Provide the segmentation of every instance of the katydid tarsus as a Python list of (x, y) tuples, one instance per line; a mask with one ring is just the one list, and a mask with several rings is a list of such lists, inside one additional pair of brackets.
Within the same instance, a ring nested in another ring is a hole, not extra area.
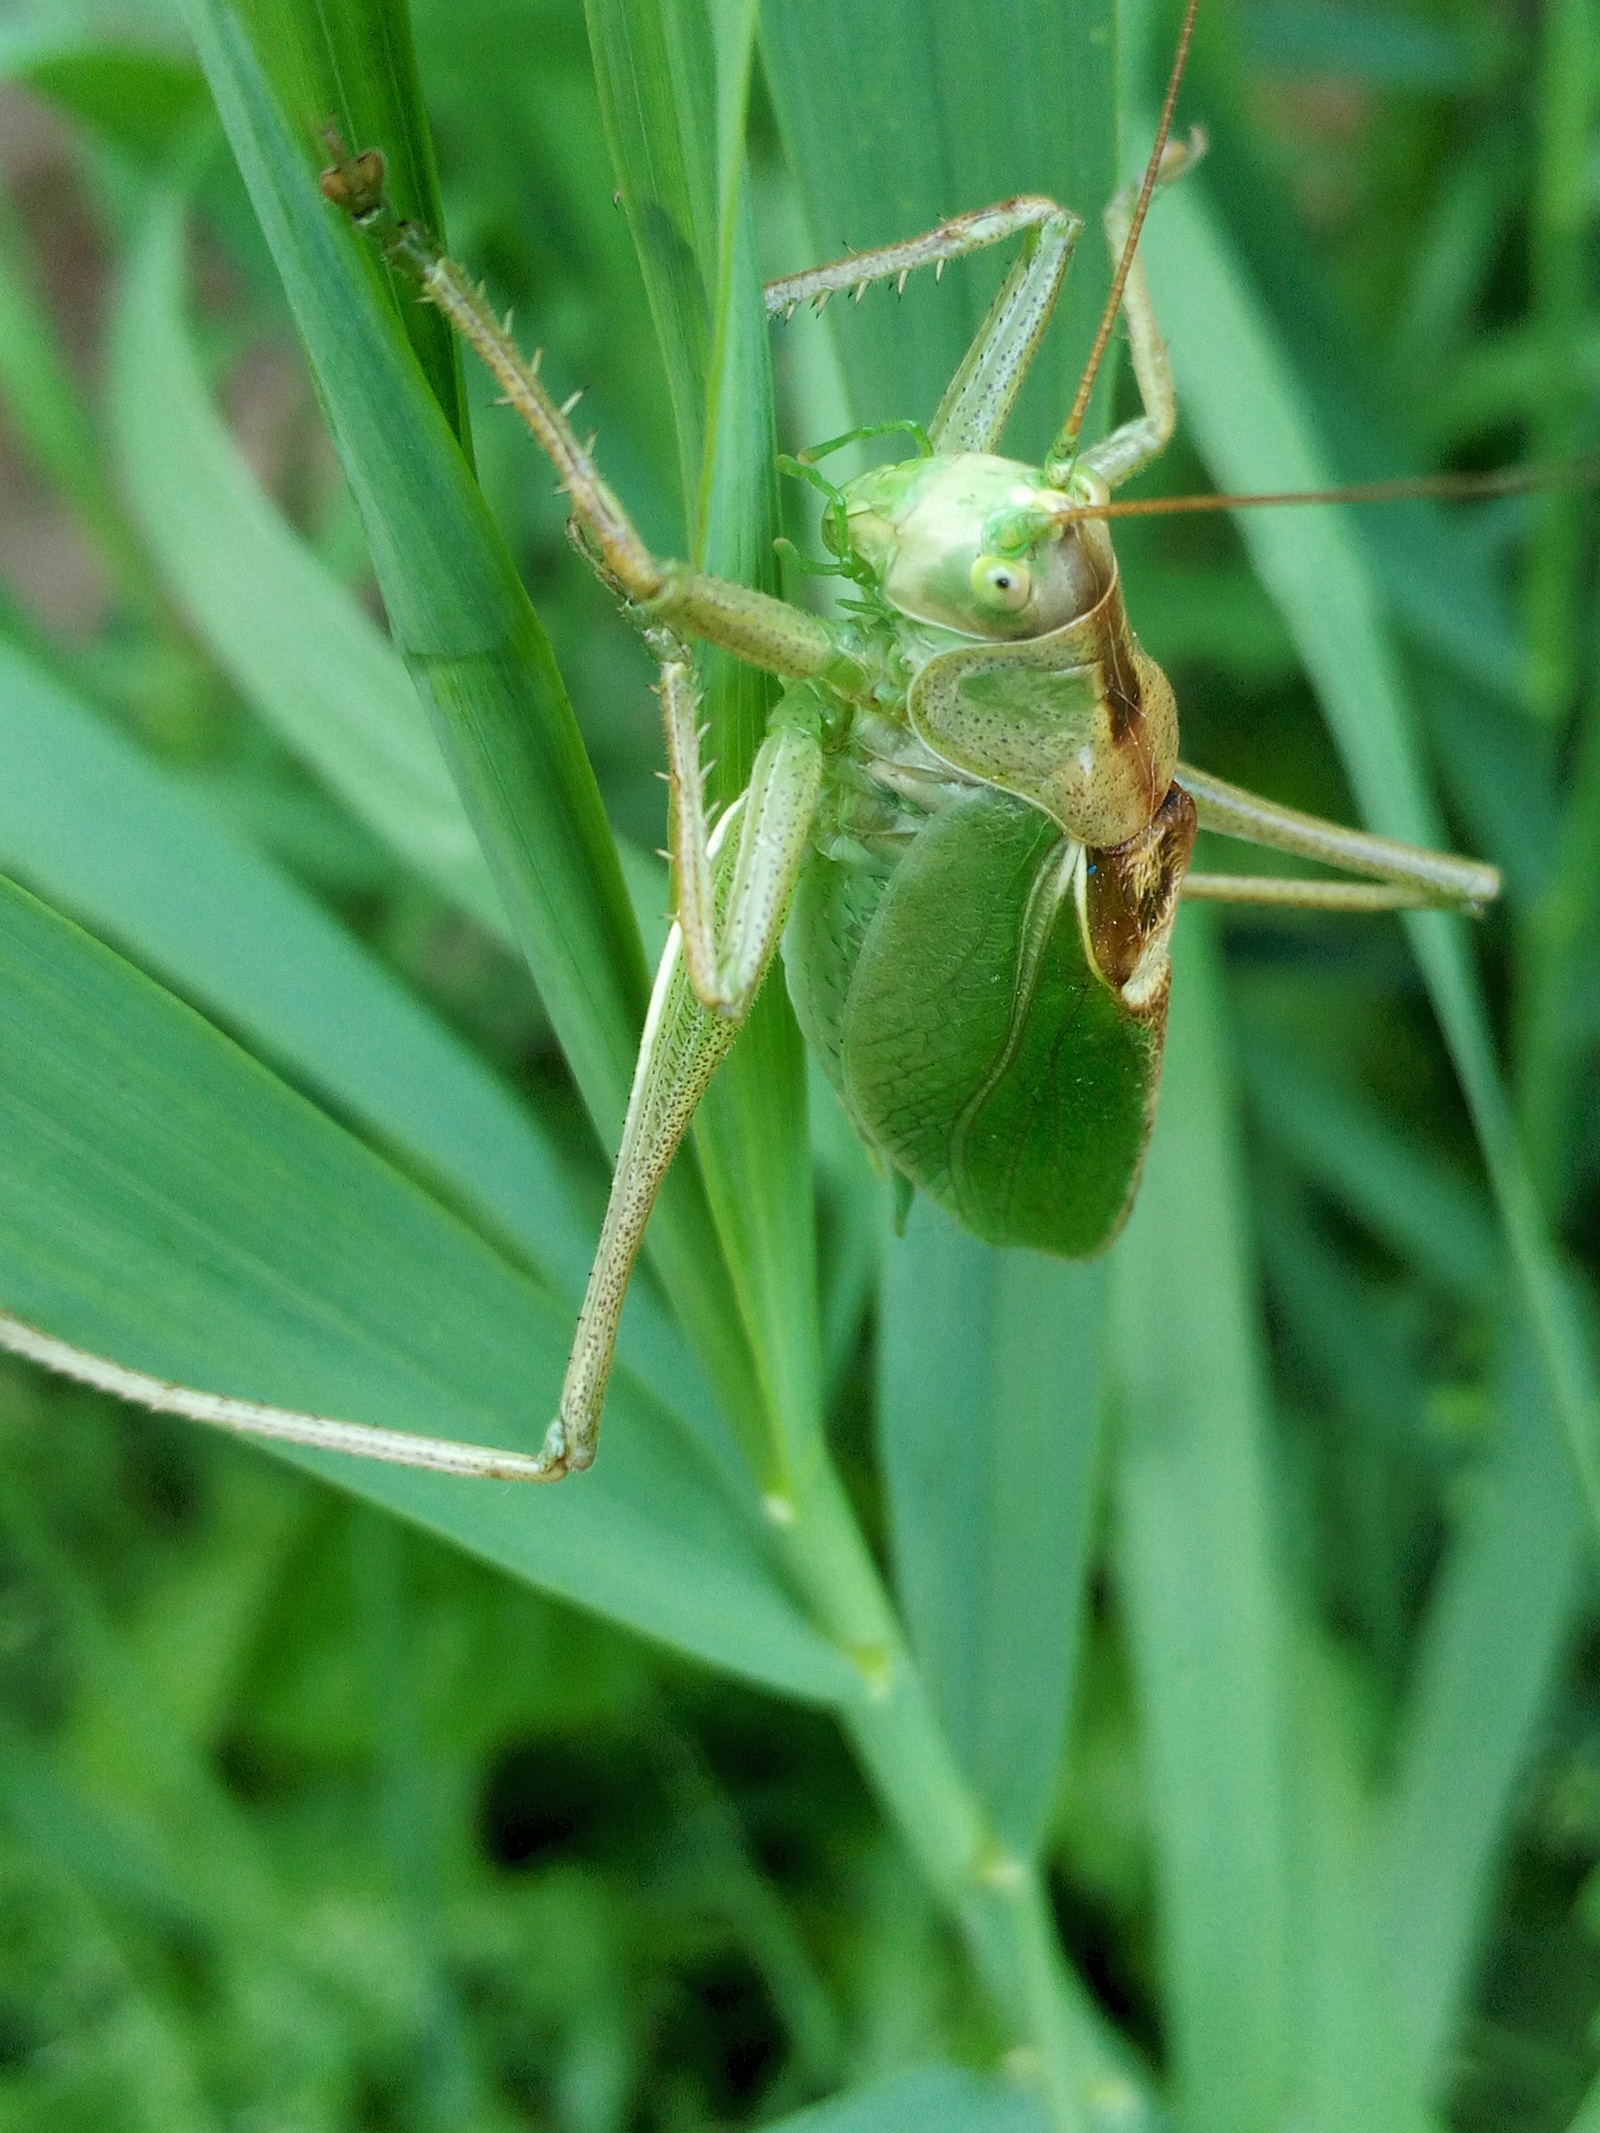
[[(1151, 199), (1198, 151), (1167, 138), (1194, 0), (1143, 181), (1114, 197), (1104, 219), (1115, 268), (1111, 294), (1073, 405), (1041, 468), (998, 456), (1002, 433), (1052, 313), (1082, 225), (1046, 198), (1022, 197), (768, 286), (771, 316), (1016, 238), (1021, 250), (938, 408), (908, 457), (832, 487), (817, 467), (829, 445), (789, 463), (824, 492), (823, 541), (855, 596), (837, 621), (652, 554), (540, 377), (463, 272), (386, 206), (378, 152), (340, 158), (322, 181), (328, 199), (370, 230), (483, 358), (557, 469), (580, 547), (640, 629), (657, 664), (668, 768), (676, 915), (652, 996), (606, 1214), (556, 1418), (538, 1455), (503, 1453), (272, 1409), (159, 1383), (0, 1316), (0, 1343), (129, 1399), (234, 1429), (488, 1478), (554, 1480), (591, 1464), (623, 1300), (658, 1187), (780, 948), (801, 1029), (881, 1168), (932, 1197), (983, 1240), (1088, 1258), (1113, 1241), (1132, 1201), (1152, 1121), (1166, 1015), (1169, 940), (1180, 895), (1334, 911), (1482, 907), (1499, 893), (1495, 869), (1322, 823), (1180, 764), (1174, 695), (1127, 623), (1109, 527), (1111, 491), (1161, 453), (1175, 429), (1174, 389), (1136, 246)], [(712, 825), (703, 793), (694, 640), (734, 653), (785, 682), (744, 794)], [(1197, 825), (1365, 878), (1353, 881), (1196, 875), (1188, 869)], [(1093, 445), (1079, 443), (1093, 379), (1117, 315), (1125, 321), (1142, 412)]]

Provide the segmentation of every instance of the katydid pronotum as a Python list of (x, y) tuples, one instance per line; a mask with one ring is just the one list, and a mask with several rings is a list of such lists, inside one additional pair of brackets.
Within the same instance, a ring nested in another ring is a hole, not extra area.
[[(780, 949), (799, 1023), (864, 1142), (901, 1189), (922, 1189), (979, 1238), (1079, 1258), (1107, 1248), (1131, 1206), (1153, 1117), (1166, 1015), (1169, 940), (1180, 896), (1362, 912), (1432, 905), (1477, 911), (1500, 891), (1494, 868), (1351, 831), (1251, 796), (1180, 763), (1173, 692), (1128, 625), (1108, 525), (1111, 491), (1160, 454), (1175, 429), (1174, 389), (1136, 246), (1155, 189), (1179, 176), (1198, 148), (1168, 142), (1188, 22), (1145, 175), (1106, 209), (1114, 284), (1071, 410), (1041, 468), (998, 456), (1002, 433), (1052, 313), (1082, 224), (1045, 197), (1022, 197), (768, 286), (769, 316), (1017, 237), (1020, 252), (926, 430), (907, 423), (917, 454), (832, 487), (816, 468), (828, 445), (795, 463), (825, 493), (822, 538), (855, 597), (838, 621), (652, 555), (540, 378), (462, 271), (387, 207), (378, 152), (339, 158), (322, 179), (327, 198), (370, 231), (480, 354), (559, 472), (579, 547), (637, 625), (657, 663), (668, 767), (677, 914), (654, 987), (606, 1214), (557, 1414), (537, 1455), (501, 1452), (289, 1412), (157, 1382), (0, 1315), (0, 1344), (136, 1402), (251, 1433), (492, 1479), (555, 1480), (592, 1463), (622, 1304), (660, 1182)], [(704, 797), (692, 639), (723, 648), (784, 682), (745, 792), (712, 826)], [(1195, 875), (1188, 864), (1198, 826), (1366, 877), (1357, 881)], [(1079, 445), (1093, 380), (1118, 313), (1125, 321), (1142, 412), (1095, 445)]]

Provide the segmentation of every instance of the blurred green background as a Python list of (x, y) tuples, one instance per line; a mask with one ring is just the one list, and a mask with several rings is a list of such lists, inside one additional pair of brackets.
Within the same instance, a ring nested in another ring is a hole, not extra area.
[[(1179, 944), (1221, 987), (1201, 1016), (1216, 1068), (1182, 1068), (1174, 1135), (1199, 1107), (1229, 1135), (1219, 1177), (1237, 1193), (1243, 1375), (1222, 1405), (1260, 1430), (1235, 1454), (1171, 1474), (1126, 1416), (1096, 1457), (1093, 1381), (1065, 1457), (1082, 1500), (1083, 1558), (1060, 1605), (1084, 1630), (1044, 1715), (1044, 1863), (1061, 1941), (1093, 1999), (1187, 2124), (1253, 2127), (1192, 2026), (1245, 2004), (1271, 1957), (1215, 1824), (1195, 1738), (1227, 1765), (1264, 1706), (1248, 1672), (1251, 1626), (1221, 1652), (1167, 1546), (1181, 1532), (1237, 1628), (1258, 1553), (1283, 1599), (1282, 1662), (1306, 1740), (1286, 1788), (1332, 1788), (1329, 1820), (1362, 1864), (1345, 1921), (1351, 1943), (1420, 1978), (1428, 2102), (1370, 2105), (1331, 2075), (1295, 2124), (1566, 2128), (1600, 2060), (1600, 1647), (1593, 1542), (1543, 1369), (1568, 1357), (1582, 1398), (1600, 1252), (1600, 635), (1592, 493), (1350, 514), (1338, 554), (1374, 590), (1385, 667), (1457, 847), (1504, 868), (1507, 898), (1474, 932), (1564, 1332), (1528, 1328), (1471, 1119), (1401, 925), (1229, 916)], [(684, 2133), (761, 2123), (930, 2060), (993, 2068), (1006, 2046), (966, 1956), (823, 1708), (788, 1703), (542, 1593), (253, 1449), (0, 1364), (0, 2129), (550, 2129), (550, 2133)], [(384, 754), (398, 668), (347, 619), (383, 619), (361, 518), (329, 441), (271, 258), (190, 54), (182, 21), (148, 0), (13, 0), (0, 12), (0, 696), (10, 746), (47, 698), (157, 763), (334, 922), (541, 1121), (579, 1222), (593, 1225), (607, 1170), (553, 1029), (432, 789)], [(1249, 431), (1251, 378), (1206, 373), (1211, 305), (1263, 321), (1328, 479), (1563, 460), (1600, 451), (1600, 12), (1592, 0), (1215, 0), (1205, 10), (1179, 117), (1212, 139), (1192, 205), (1155, 211), (1151, 273), (1174, 339), (1182, 429), (1145, 492), (1283, 483)], [(485, 276), (563, 392), (579, 385), (610, 478), (651, 540), (681, 551), (687, 538), (668, 380), (603, 128), (581, 0), (417, 0), (411, 12), (452, 252)], [(1316, 637), (1342, 613), (1313, 535), (1214, 518), (1130, 524), (1119, 533), (1130, 610), (1144, 645), (1173, 674), (1189, 759), (1290, 804), (1375, 818), (1382, 752), (1361, 757), (1365, 654)], [(878, 65), (873, 37), (909, 36), (935, 55), (946, 140), (973, 132), (928, 183), (967, 184), (1005, 123), (1009, 83), (1073, 8), (776, 10), (764, 21), (749, 114), (752, 223), (762, 273), (906, 232), (892, 186), (874, 192), (881, 227), (827, 221), (874, 158), (915, 162), (925, 83)], [(643, 856), (664, 841), (661, 766), (647, 666), (564, 536), (562, 503), (531, 444), (463, 370), (478, 479), (549, 634), (648, 924), (665, 891)], [(878, 1388), (917, 1359), (879, 1318), (885, 1220), (824, 1096), (815, 1096), (828, 1428), (854, 1509), (881, 1558), (894, 1520), (875, 1447)], [(991, 256), (908, 293), (871, 292), (839, 336), (804, 318), (773, 341), (780, 442), (794, 446), (883, 415), (927, 416), (952, 336), (1001, 270)], [(141, 961), (108, 901), (55, 886), (51, 848), (96, 845), (98, 818), (52, 809), (26, 781), (0, 804), (0, 866)], [(1205, 1296), (1190, 1311), (1148, 1229), (1129, 1239), (1113, 1318), (1161, 1375), (1182, 1379)], [(1135, 165), (1174, 24), (1103, 17), (1128, 141), (1106, 153)], [(1080, 113), (1038, 122), (1024, 144), (1037, 167), (1009, 182), (1078, 204)], [(1046, 385), (1024, 413), (1042, 431), (1105, 283), (1092, 227)], [(415, 1172), (400, 1132), (264, 1044), (291, 1083)], [(344, 589), (343, 710), (310, 702), (328, 586)], [(1343, 2067), (1382, 2055), (1355, 2011), (1318, 2023), (1306, 2047)], [(1290, 1933), (1324, 1863), (1287, 1840)], [(247, 1022), (175, 980), (248, 1045)], [(783, 499), (797, 541), (814, 542), (804, 499)], [(1193, 1967), (1247, 1975), (1233, 2002)]]

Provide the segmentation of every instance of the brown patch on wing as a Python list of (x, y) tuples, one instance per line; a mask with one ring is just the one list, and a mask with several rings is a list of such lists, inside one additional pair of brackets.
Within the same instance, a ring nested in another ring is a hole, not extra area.
[(1194, 802), (1182, 788), (1173, 783), (1148, 829), (1112, 848), (1088, 851), (1083, 912), (1089, 953), (1101, 975), (1134, 1013), (1149, 1014), (1164, 1001), (1169, 973), (1167, 950), (1183, 877), (1191, 857), (1197, 826)]

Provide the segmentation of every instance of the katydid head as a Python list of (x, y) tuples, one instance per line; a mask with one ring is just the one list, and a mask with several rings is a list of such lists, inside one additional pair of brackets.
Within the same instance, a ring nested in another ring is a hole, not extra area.
[(990, 454), (967, 453), (920, 458), (871, 470), (844, 486), (843, 511), (824, 520), (824, 538), (837, 551), (842, 526), (852, 559), (867, 568), (890, 606), (906, 616), (980, 639), (1021, 639), (1047, 634), (1087, 614), (1104, 594), (1112, 572), (1108, 544), (1090, 531), (1090, 521), (1064, 522), (1061, 514), (1092, 499), (1052, 487), (1041, 470)]

